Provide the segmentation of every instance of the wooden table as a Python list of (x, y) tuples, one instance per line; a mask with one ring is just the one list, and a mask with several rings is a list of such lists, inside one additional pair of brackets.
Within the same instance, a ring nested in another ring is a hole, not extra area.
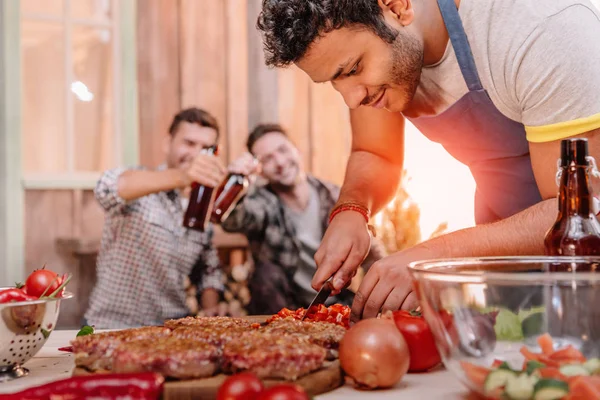
[[(358, 391), (349, 386), (345, 386), (329, 393), (317, 396), (316, 400), (337, 400), (368, 399), (372, 398), (402, 400), (420, 399), (429, 400), (437, 399), (450, 400), (466, 400), (471, 398), (465, 388), (447, 370), (442, 370), (425, 374), (408, 374), (394, 389), (375, 391)], [(59, 330), (53, 332), (44, 346), (35, 357), (26, 363), (25, 367), (29, 369), (28, 376), (0, 384), (0, 393), (10, 393), (53, 381), (70, 377), (74, 367), (73, 354), (58, 351), (59, 347), (68, 346), (71, 339), (75, 337), (77, 330)]]

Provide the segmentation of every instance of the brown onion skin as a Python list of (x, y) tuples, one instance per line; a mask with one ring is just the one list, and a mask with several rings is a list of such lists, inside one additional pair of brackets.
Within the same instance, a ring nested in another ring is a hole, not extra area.
[(339, 349), (339, 357), (341, 365), (346, 374), (350, 376), (359, 387), (372, 389), (392, 387), (401, 380), (408, 370), (410, 361), (410, 355), (408, 347), (402, 335), (390, 319), (373, 319), (361, 320), (348, 330), (341, 341)]

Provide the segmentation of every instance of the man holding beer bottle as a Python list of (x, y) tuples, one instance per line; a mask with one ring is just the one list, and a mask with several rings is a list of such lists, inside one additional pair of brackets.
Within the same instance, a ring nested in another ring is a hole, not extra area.
[(188, 190), (193, 182), (209, 187), (217, 187), (225, 176), (225, 169), (216, 157), (201, 152), (218, 142), (219, 129), (216, 119), (206, 111), (194, 107), (182, 111), (175, 116), (164, 140), (165, 163), (155, 170), (137, 168), (118, 168), (106, 171), (97, 183), (94, 195), (107, 214), (97, 264), (97, 283), (91, 295), (89, 308), (85, 314), (86, 322), (100, 328), (117, 328), (162, 324), (164, 319), (182, 317), (189, 313), (185, 303), (184, 280), (195, 269), (194, 276), (200, 276), (200, 282), (193, 282), (201, 293), (200, 305), (208, 315), (215, 314), (222, 285), (222, 275), (217, 254), (211, 243), (212, 231), (210, 227), (206, 232), (185, 228), (183, 222), (187, 201), (183, 192)]
[(475, 211), (477, 226), (444, 235), (388, 257), (375, 264), (365, 277), (353, 303), (353, 319), (375, 317), (380, 310), (412, 309), (417, 303), (405, 265), (414, 260), (447, 257), (543, 254), (544, 237), (557, 215), (555, 174), (561, 138), (587, 137), (590, 155), (600, 160), (600, 12), (589, 0), (540, 1), (536, 0), (364, 0), (342, 1), (312, 0), (265, 0), (257, 22), (264, 39), (267, 65), (283, 67), (294, 63), (316, 82), (330, 82), (349, 106), (353, 133), (352, 151), (334, 217), (315, 256), (318, 269), (311, 284), (318, 290), (330, 276), (337, 290), (346, 284), (367, 252), (370, 238), (363, 214), (376, 213), (391, 200), (399, 183), (404, 153), (403, 124), (407, 118), (428, 138), (443, 145), (450, 154), (470, 168), (476, 182)]
[[(276, 124), (263, 124), (257, 126), (249, 135), (247, 145), (249, 152), (233, 162), (229, 167), (230, 172), (242, 174), (247, 176), (255, 172), (260, 164), (261, 177), (266, 183), (251, 185), (246, 195), (221, 223), (224, 230), (244, 233), (248, 238), (256, 270), (248, 283), (252, 298), (247, 310), (253, 314), (274, 314), (283, 307), (294, 308), (307, 307), (317, 292), (310, 285), (316, 268), (314, 256), (327, 227), (329, 214), (339, 196), (339, 187), (307, 174), (304, 170), (299, 152), (282, 127)], [(374, 238), (367, 259), (357, 262), (366, 268), (385, 255), (383, 245)], [(327, 304), (335, 302), (351, 305), (353, 294), (350, 290), (344, 289), (337, 296), (330, 298)]]

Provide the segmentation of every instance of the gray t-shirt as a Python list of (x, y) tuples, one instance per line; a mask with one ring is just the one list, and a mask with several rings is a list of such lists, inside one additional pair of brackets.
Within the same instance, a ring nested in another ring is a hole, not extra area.
[[(600, 12), (589, 0), (460, 0), (459, 13), (467, 34), (480, 78), (492, 101), (501, 113), (509, 118), (525, 125), (529, 142), (542, 142), (556, 140), (595, 129), (600, 128)], [(425, 67), (415, 97), (421, 115), (438, 115), (462, 97), (468, 90), (459, 68), (453, 48), (449, 42), (443, 57), (437, 64)]]
[[(299, 288), (298, 298), (305, 302), (307, 307), (317, 293), (311, 286), (311, 282), (316, 269), (316, 264), (314, 260), (314, 255), (319, 247), (323, 236), (322, 222), (319, 216), (320, 207), (318, 194), (315, 188), (310, 185), (310, 195), (307, 207), (301, 211), (294, 210), (286, 206), (286, 210), (294, 224), (297, 238), (300, 244), (300, 251), (298, 267), (294, 276), (294, 281)], [(334, 299), (330, 298), (327, 303), (331, 303)]]

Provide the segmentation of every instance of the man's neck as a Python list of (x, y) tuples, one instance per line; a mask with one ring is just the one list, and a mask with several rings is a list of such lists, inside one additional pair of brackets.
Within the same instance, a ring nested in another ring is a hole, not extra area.
[[(446, 50), (448, 44), (449, 38), (447, 30), (439, 8), (437, 0), (429, 0), (421, 2), (415, 2), (416, 7), (420, 7), (416, 11), (421, 17), (423, 39), (424, 43), (424, 65), (426, 66), (435, 64), (441, 60)], [(454, 0), (457, 7), (460, 5), (460, 0)]]
[(282, 190), (279, 188), (274, 187), (274, 191), (286, 206), (296, 211), (301, 211), (305, 210), (310, 199), (310, 185), (305, 174), (301, 173), (293, 187), (292, 187), (287, 190)]

